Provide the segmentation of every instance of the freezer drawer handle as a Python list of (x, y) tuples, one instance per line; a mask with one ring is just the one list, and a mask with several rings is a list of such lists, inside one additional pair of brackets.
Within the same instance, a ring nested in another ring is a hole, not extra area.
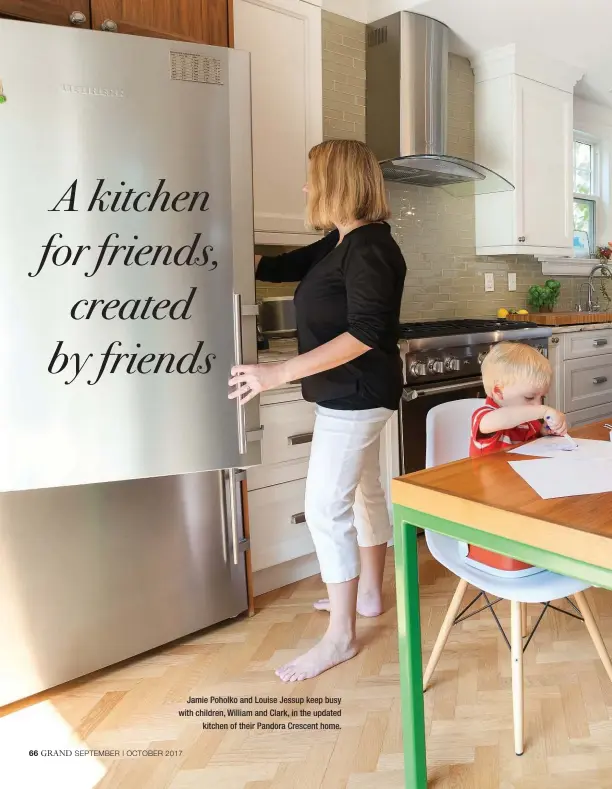
[(227, 538), (228, 534), (227, 529), (227, 512), (226, 489), (225, 481), (226, 473), (223, 469), (218, 472), (219, 476), (219, 485), (221, 505), (221, 520), (222, 538), (223, 556), (224, 564), (227, 564), (228, 558), (228, 553)]
[(232, 533), (233, 563), (238, 566), (239, 560), (239, 554), (249, 549), (250, 545), (249, 539), (243, 537), (239, 537), (238, 499), (237, 492), (238, 486), (242, 480), (246, 478), (245, 471), (234, 469), (228, 469), (229, 479), (230, 507), (230, 514)]
[(291, 523), (295, 525), (299, 524), (304, 523), (306, 522), (305, 513), (301, 512), (302, 513), (298, 513), (291, 516)]
[(599, 376), (594, 378), (593, 379), (593, 384), (599, 384), (606, 383), (608, 379), (606, 376)]
[(607, 339), (603, 338), (597, 338), (599, 339), (594, 339), (593, 344), (595, 347), (599, 347), (607, 345), (608, 341)]
[(288, 445), (292, 446), (304, 444), (311, 443), (313, 438), (313, 433), (305, 433), (303, 434), (298, 434), (288, 437)]

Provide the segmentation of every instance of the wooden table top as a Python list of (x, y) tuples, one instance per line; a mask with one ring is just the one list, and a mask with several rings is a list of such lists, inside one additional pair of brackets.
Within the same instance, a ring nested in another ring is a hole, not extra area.
[[(518, 460), (517, 456), (501, 452), (480, 458), (463, 460), (397, 478), (392, 483), (392, 497), (393, 503), (546, 550), (561, 553), (591, 564), (612, 569), (612, 493), (599, 494), (544, 500), (509, 466), (508, 460)], [(573, 437), (608, 440), (610, 432), (602, 421), (570, 432)]]

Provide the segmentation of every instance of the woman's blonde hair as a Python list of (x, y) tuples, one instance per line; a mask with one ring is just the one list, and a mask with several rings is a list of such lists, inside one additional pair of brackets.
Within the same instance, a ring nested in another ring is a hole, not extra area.
[(514, 342), (502, 342), (493, 346), (483, 361), (481, 370), (485, 392), (490, 396), (495, 386), (508, 386), (521, 382), (532, 385), (539, 391), (548, 392), (552, 378), (552, 369), (549, 361), (534, 348), (525, 344)]
[(309, 182), (307, 212), (307, 221), (311, 227), (320, 230), (331, 230), (338, 224), (349, 224), (355, 221), (378, 222), (388, 219), (391, 215), (386, 196), (382, 171), (374, 154), (364, 143), (353, 140), (336, 139), (325, 141), (313, 147), (309, 153)]

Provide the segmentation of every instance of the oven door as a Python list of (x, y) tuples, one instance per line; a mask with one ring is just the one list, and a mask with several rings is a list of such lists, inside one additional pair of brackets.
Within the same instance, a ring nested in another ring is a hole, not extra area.
[(486, 394), (480, 376), (462, 381), (451, 381), (404, 388), (400, 409), (400, 455), (401, 475), (425, 469), (426, 460), (426, 421), (429, 410), (440, 404), (464, 398), (485, 398)]

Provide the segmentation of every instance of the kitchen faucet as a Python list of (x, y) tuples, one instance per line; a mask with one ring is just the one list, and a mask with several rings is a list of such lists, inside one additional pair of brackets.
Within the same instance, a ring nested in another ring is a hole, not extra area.
[(582, 291), (585, 286), (588, 288), (588, 292), (587, 301), (585, 307), (585, 311), (592, 311), (592, 287), (589, 282), (582, 282), (579, 288), (579, 295), (578, 302), (576, 306), (576, 311), (581, 312), (583, 311), (582, 303), (583, 301), (582, 295)]
[[(587, 309), (588, 312), (596, 312), (600, 310), (600, 303), (594, 301), (594, 290), (593, 279), (595, 274), (600, 271), (602, 276), (612, 277), (612, 272), (608, 264), (601, 262), (592, 267), (589, 277), (588, 284)], [(581, 290), (583, 285), (588, 283), (583, 283)]]

